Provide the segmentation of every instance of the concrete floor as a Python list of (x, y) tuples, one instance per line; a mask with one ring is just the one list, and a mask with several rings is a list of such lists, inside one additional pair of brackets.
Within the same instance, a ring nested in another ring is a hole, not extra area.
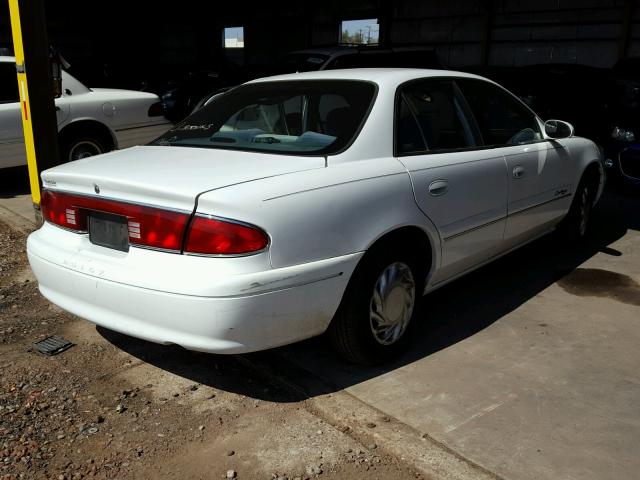
[[(337, 360), (320, 338), (268, 352), (296, 364), (300, 372), (291, 374), (310, 397), (341, 390), (445, 445), (458, 455), (505, 479), (616, 479), (637, 478), (640, 467), (640, 287), (640, 194), (619, 192), (609, 190), (594, 213), (594, 238), (585, 246), (562, 247), (553, 235), (535, 242), (426, 297), (421, 314), (424, 320), (414, 327), (411, 351), (390, 366), (374, 369), (349, 366)], [(14, 208), (15, 203), (30, 206), (29, 199), (0, 193), (0, 207)]]
[(413, 349), (394, 365), (378, 371), (349, 367), (335, 361), (316, 340), (280, 349), (281, 354), (324, 381), (327, 388), (344, 389), (364, 402), (443, 443), (459, 455), (506, 479), (636, 479), (640, 470), (640, 234), (640, 196), (609, 192), (595, 212), (593, 241), (585, 247), (561, 248), (553, 235), (521, 249), (425, 298), (422, 324), (415, 326)]

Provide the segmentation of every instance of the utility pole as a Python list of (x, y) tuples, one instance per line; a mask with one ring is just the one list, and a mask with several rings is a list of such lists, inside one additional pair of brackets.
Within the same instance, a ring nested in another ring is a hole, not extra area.
[(43, 170), (59, 164), (58, 136), (53, 84), (50, 60), (50, 52), (46, 29), (44, 0), (9, 0), (9, 5), (16, 67), (26, 153), (32, 199), (37, 220), (41, 223), (40, 204), (40, 174)]

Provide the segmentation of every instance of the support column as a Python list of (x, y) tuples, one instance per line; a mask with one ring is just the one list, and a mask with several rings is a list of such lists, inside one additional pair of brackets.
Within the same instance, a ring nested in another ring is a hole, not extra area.
[(10, 15), (21, 107), (24, 136), (32, 199), (36, 213), (36, 219), (41, 221), (40, 208), (40, 174), (43, 170), (60, 164), (57, 123), (50, 63), (48, 42), (44, 9), (44, 0), (9, 0)]

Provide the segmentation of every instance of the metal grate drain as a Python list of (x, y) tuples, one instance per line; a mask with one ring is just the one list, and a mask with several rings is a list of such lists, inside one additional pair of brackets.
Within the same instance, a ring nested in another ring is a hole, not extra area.
[(54, 335), (46, 338), (34, 344), (34, 349), (43, 354), (51, 356), (56, 355), (70, 348), (74, 344), (69, 341), (58, 335)]

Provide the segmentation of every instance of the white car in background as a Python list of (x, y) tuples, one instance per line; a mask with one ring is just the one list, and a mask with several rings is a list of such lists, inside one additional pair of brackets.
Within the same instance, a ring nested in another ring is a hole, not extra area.
[[(169, 128), (168, 120), (164, 119), (162, 105), (158, 97), (152, 93), (116, 89), (88, 88), (64, 70), (62, 76), (62, 96), (55, 101), (58, 126), (60, 151), (63, 163), (152, 140)], [(22, 122), (22, 114), (17, 83), (15, 57), (0, 56), (0, 168), (4, 168), (25, 165), (26, 161)]]
[(574, 136), (571, 125), (557, 120), (542, 121), (525, 104), (495, 83), (471, 74), (436, 70), (400, 69), (357, 69), (291, 74), (254, 81), (224, 93), (151, 144), (59, 166), (42, 173), (44, 225), (28, 237), (27, 254), (43, 295), (62, 308), (105, 327), (151, 341), (208, 352), (235, 353), (266, 349), (328, 332), (340, 352), (350, 360), (365, 363), (381, 362), (404, 349), (419, 297), (558, 227), (575, 240), (586, 235), (591, 208), (600, 196), (604, 181), (601, 153), (592, 141)]

